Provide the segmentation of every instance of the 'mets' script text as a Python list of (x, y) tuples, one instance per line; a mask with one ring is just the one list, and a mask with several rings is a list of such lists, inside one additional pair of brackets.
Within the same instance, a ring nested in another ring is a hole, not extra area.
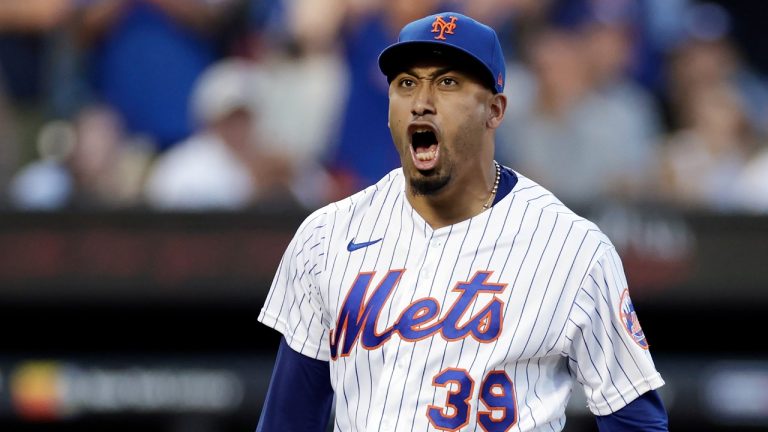
[(495, 296), (477, 312), (467, 319), (462, 319), (480, 293), (502, 293), (507, 284), (491, 283), (487, 280), (493, 272), (487, 271), (478, 271), (469, 281), (457, 283), (451, 291), (459, 294), (445, 314), (440, 318), (440, 304), (437, 299), (430, 297), (418, 299), (407, 306), (392, 325), (379, 333), (376, 328), (378, 320), (384, 305), (398, 284), (405, 270), (389, 270), (371, 296), (365, 301), (366, 295), (376, 272), (363, 272), (359, 274), (348, 293), (340, 311), (335, 328), (330, 331), (330, 351), (332, 360), (349, 355), (359, 337), (362, 348), (370, 350), (376, 349), (386, 342), (396, 333), (404, 341), (417, 341), (439, 333), (445, 339), (450, 341), (459, 340), (469, 336), (481, 343), (487, 343), (496, 340), (501, 332), (503, 319), (503, 302)]

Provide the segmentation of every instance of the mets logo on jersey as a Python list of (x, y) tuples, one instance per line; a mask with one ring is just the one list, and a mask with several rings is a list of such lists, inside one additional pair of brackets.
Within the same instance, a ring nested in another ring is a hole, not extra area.
[(620, 319), (625, 329), (639, 346), (644, 349), (648, 349), (649, 346), (643, 331), (641, 327), (634, 307), (629, 296), (628, 289), (625, 289), (621, 295), (620, 304)]
[(446, 40), (445, 34), (452, 34), (456, 27), (457, 16), (450, 16), (450, 21), (446, 22), (441, 16), (437, 16), (435, 20), (432, 24), (432, 33), (440, 33), (433, 39), (442, 40)]
[(487, 281), (493, 272), (487, 271), (479, 271), (468, 281), (456, 283), (451, 292), (458, 294), (444, 315), (440, 317), (441, 305), (435, 298), (429, 297), (415, 300), (403, 309), (394, 323), (380, 332), (377, 330), (379, 318), (386, 302), (398, 284), (405, 269), (387, 271), (371, 295), (366, 295), (373, 282), (376, 272), (360, 272), (343, 303), (337, 319), (335, 328), (330, 331), (330, 353), (332, 359), (349, 356), (358, 339), (363, 349), (370, 350), (377, 349), (393, 336), (398, 335), (402, 341), (415, 342), (438, 334), (448, 341), (455, 341), (470, 337), (480, 343), (489, 343), (495, 341), (502, 331), (503, 317), (503, 302), (494, 295), (485, 305), (475, 303), (481, 293), (502, 293), (507, 285)]

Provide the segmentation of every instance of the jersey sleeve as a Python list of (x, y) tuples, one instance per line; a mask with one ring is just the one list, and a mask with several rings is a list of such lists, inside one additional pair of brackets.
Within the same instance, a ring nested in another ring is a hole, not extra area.
[(649, 345), (638, 319), (630, 298), (626, 280), (619, 256), (613, 247), (606, 247), (601, 256), (594, 262), (577, 295), (570, 313), (566, 331), (564, 352), (568, 357), (570, 369), (584, 389), (590, 410), (596, 415), (608, 415), (618, 410), (648, 391), (661, 387), (665, 383), (656, 369), (649, 351)]
[(324, 260), (324, 226), (320, 217), (310, 217), (301, 226), (285, 251), (258, 319), (262, 323), (273, 328), (282, 334), (290, 347), (297, 352), (318, 360), (329, 360), (328, 330), (324, 324), (327, 320), (323, 319), (324, 309), (321, 291), (317, 282)]

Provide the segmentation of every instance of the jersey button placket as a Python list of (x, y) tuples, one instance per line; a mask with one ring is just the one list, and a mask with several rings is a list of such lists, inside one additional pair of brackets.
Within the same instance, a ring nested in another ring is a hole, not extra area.
[(431, 239), (427, 253), (424, 266), (422, 272), (423, 276), (431, 280), (434, 275), (435, 268), (434, 267), (436, 261), (439, 260), (440, 255), (440, 249), (443, 245), (443, 240), (440, 236), (436, 236)]

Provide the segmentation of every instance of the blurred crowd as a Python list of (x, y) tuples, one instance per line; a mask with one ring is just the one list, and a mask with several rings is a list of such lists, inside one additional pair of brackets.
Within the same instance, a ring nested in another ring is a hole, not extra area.
[(689, 210), (768, 213), (768, 80), (732, 35), (739, 24), (722, 4), (691, 0), (1, 0), (0, 5), (0, 208), (29, 210), (150, 208), (163, 211), (236, 210), (261, 206), (315, 208), (371, 184), (400, 164), (387, 129), (387, 83), (376, 65), (379, 51), (396, 40), (398, 29), (411, 20), (441, 10), (457, 10), (493, 25), (501, 37), (507, 62), (508, 113), (497, 138), (497, 159), (552, 190), (567, 204), (579, 208), (601, 202), (650, 202)]

